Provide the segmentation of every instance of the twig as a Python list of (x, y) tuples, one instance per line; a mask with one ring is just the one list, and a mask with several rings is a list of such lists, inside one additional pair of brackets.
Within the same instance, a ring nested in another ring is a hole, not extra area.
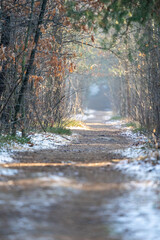
[(34, 110), (36, 114), (37, 119), (43, 131), (46, 132), (46, 131), (42, 124), (37, 111), (35, 105), (33, 101), (32, 102), (32, 103)]
[[(0, 111), (0, 116), (6, 107), (8, 103), (14, 92), (18, 86), (20, 84), (21, 80), (17, 82), (17, 83), (12, 90), (7, 100), (6, 101), (6, 102)], [(19, 80), (19, 79), (18, 78), (18, 80)]]

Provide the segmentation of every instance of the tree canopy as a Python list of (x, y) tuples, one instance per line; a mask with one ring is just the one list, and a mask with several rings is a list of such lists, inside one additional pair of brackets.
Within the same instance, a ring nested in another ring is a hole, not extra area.
[[(1, 117), (0, 126), (0, 130), (4, 131), (4, 125), (6, 130), (15, 134), (17, 129), (23, 130), (27, 126), (37, 126), (37, 122), (44, 129), (56, 122), (60, 123), (66, 113), (73, 109), (73, 105), (77, 104), (78, 88), (81, 84), (78, 83), (76, 89), (74, 83), (76, 76), (69, 77), (77, 71), (78, 59), (82, 57), (82, 53), (74, 46), (78, 45), (82, 47), (85, 45), (105, 50), (109, 49), (113, 53), (119, 58), (120, 71), (125, 79), (125, 85), (124, 81), (120, 82), (120, 91), (117, 95), (119, 100), (123, 96), (123, 103), (128, 99), (123, 107), (125, 115), (136, 115), (135, 119), (141, 120), (145, 119), (145, 126), (150, 121), (149, 125), (153, 127), (155, 120), (160, 133), (159, 114), (160, 110), (159, 97), (159, 50), (160, 1), (156, 0), (76, 0), (57, 0), (53, 1), (47, 0), (0, 0), (0, 7), (0, 113)], [(133, 112), (128, 110), (131, 105), (135, 105), (135, 99), (139, 99), (139, 104)], [(143, 90), (143, 86), (148, 87), (147, 91)], [(145, 113), (141, 119), (142, 109)], [(117, 99), (117, 103), (121, 102)], [(143, 78), (143, 85), (141, 83)]]
[(109, 28), (113, 28), (117, 31), (120, 31), (121, 28), (125, 26), (126, 29), (131, 25), (136, 22), (143, 25), (150, 19), (155, 20), (159, 25), (160, 21), (160, 2), (157, 0), (136, 0), (132, 1), (128, 0), (78, 0), (73, 1), (71, 0), (66, 0), (65, 3), (67, 7), (68, 16), (74, 19), (74, 24), (80, 22), (82, 26), (88, 25), (86, 26), (91, 27), (97, 28), (97, 26), (102, 28), (106, 33), (111, 29)]

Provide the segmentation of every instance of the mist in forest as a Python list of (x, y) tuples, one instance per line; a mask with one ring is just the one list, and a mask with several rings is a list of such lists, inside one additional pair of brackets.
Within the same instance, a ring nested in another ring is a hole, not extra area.
[(114, 109), (115, 100), (112, 92), (113, 88), (118, 92), (119, 81), (119, 77), (115, 76), (114, 69), (118, 69), (118, 61), (114, 55), (107, 52), (103, 52), (96, 49), (91, 51), (85, 48), (88, 53), (86, 59), (78, 63), (79, 69), (81, 69), (81, 65), (85, 63), (85, 65), (88, 68), (83, 70), (80, 74), (74, 73), (71, 80), (74, 84), (77, 82), (78, 95), (79, 97), (78, 102), (83, 109), (91, 109), (101, 111), (111, 110)]
[(109, 97), (109, 87), (107, 85), (103, 85), (93, 84), (89, 87), (89, 93), (87, 101), (87, 107), (88, 109), (92, 109), (102, 111), (106, 110), (111, 109), (111, 103)]

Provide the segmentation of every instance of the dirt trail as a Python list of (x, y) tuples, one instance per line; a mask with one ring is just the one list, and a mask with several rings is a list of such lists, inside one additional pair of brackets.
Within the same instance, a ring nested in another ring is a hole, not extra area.
[(132, 143), (120, 135), (120, 130), (114, 128), (110, 125), (105, 124), (106, 112), (97, 112), (93, 119), (88, 120), (87, 125), (87, 129), (74, 131), (78, 136), (70, 145), (61, 147), (55, 150), (50, 150), (18, 153), (15, 157), (15, 164), (1, 166), (0, 197), (0, 239), (3, 240), (98, 240), (119, 240), (122, 238), (116, 235), (113, 222), (110, 219), (110, 213), (103, 213), (103, 206), (112, 203), (112, 201), (130, 191), (128, 184), (132, 179), (115, 170), (113, 167), (116, 162), (123, 158), (110, 152), (113, 150), (124, 148)]

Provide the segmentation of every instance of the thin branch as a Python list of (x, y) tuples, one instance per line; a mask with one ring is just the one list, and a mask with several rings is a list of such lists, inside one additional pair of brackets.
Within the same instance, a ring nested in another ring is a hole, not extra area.
[(7, 98), (6, 102), (0, 111), (0, 116), (6, 107), (10, 99), (18, 86), (20, 84), (21, 80), (19, 82), (19, 79), (18, 79), (16, 84), (12, 90), (9, 96), (8, 95), (8, 100)]
[(98, 46), (95, 46), (91, 44), (82, 42), (80, 41), (75, 40), (71, 41), (66, 41), (63, 43), (70, 43), (70, 42), (81, 45), (85, 45), (93, 48), (102, 50), (109, 51), (117, 57), (117, 58), (122, 59), (121, 57), (112, 50), (109, 48), (102, 47)]

